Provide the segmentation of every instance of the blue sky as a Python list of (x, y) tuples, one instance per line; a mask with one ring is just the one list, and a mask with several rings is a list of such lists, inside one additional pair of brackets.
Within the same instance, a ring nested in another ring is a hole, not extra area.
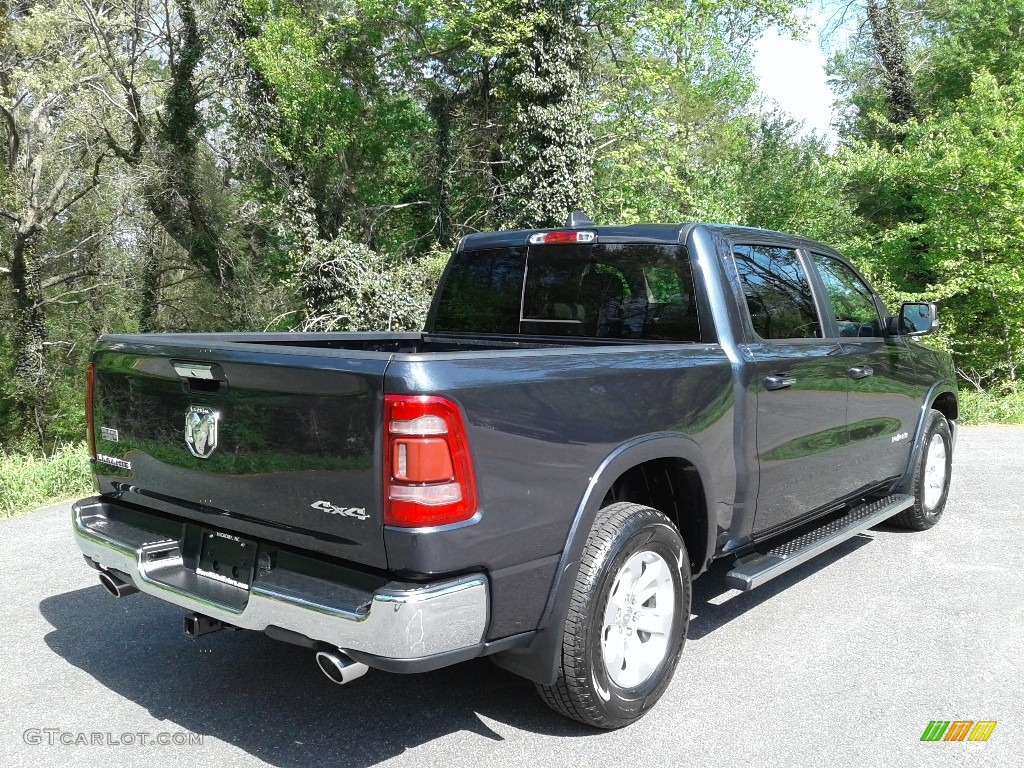
[(805, 133), (813, 131), (826, 135), (833, 144), (836, 138), (830, 126), (832, 118), (832, 106), (835, 96), (826, 82), (825, 68), (826, 58), (819, 45), (818, 38), (822, 17), (819, 11), (810, 15), (810, 28), (801, 41), (773, 31), (767, 34), (755, 45), (754, 68), (760, 80), (760, 91), (767, 98), (775, 101), (784, 111), (805, 122)]

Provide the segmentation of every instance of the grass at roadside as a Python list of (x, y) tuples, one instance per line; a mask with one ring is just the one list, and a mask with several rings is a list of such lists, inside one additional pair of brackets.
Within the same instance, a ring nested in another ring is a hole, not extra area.
[(959, 405), (960, 425), (1024, 425), (1024, 389), (1000, 397), (989, 393), (961, 389), (958, 397)]
[(87, 451), (83, 443), (60, 445), (50, 456), (15, 454), (0, 450), (0, 518), (8, 517), (16, 514), (33, 510), (51, 503), (77, 496), (88, 495), (93, 488)]

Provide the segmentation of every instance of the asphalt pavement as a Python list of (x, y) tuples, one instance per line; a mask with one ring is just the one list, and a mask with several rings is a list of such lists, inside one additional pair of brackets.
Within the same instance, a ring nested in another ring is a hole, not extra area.
[[(101, 588), (72, 541), (68, 504), (0, 521), (0, 605), (0, 765), (49, 767), (86, 765), (357, 766), (693, 766), (1001, 766), (1021, 764), (1024, 672), (1024, 428), (966, 428), (961, 433), (946, 516), (934, 530), (916, 534), (881, 525), (748, 594), (725, 589), (723, 578), (730, 564), (719, 563), (696, 583), (690, 634), (675, 679), (654, 712), (626, 730), (598, 732), (562, 719), (545, 708), (529, 683), (480, 660), (416, 677), (372, 672), (352, 685), (338, 688), (317, 671), (311, 651), (279, 643), (255, 633), (223, 631), (190, 642), (181, 632), (182, 611), (143, 594), (115, 601)], [(922, 733), (932, 720), (997, 721), (988, 742), (921, 742)]]

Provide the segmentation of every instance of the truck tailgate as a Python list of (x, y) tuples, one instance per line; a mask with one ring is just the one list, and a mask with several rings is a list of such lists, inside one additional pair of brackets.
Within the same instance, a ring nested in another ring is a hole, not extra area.
[(117, 494), (125, 501), (162, 510), (205, 525), (325, 553), (370, 567), (386, 568), (382, 529), (381, 476), (377, 432), (381, 423), (383, 375), (391, 356), (388, 352), (320, 350), (224, 342), (207, 348), (168, 338), (110, 337), (100, 341), (94, 356), (94, 413), (99, 491)]

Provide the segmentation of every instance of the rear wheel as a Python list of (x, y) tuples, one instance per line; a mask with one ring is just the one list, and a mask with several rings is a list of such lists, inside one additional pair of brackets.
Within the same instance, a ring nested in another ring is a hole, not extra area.
[(651, 709), (667, 688), (681, 653), (688, 624), (691, 593), (689, 559), (678, 531), (660, 511), (632, 503), (615, 503), (599, 511), (584, 550), (563, 632), (562, 657), (554, 686), (536, 686), (543, 700), (555, 711), (589, 725), (610, 729), (629, 725)]
[(922, 449), (916, 463), (911, 485), (915, 498), (913, 506), (895, 516), (891, 521), (901, 527), (913, 530), (926, 530), (934, 526), (942, 516), (947, 498), (951, 476), (952, 452), (952, 439), (949, 424), (941, 412), (932, 409), (922, 444)]

